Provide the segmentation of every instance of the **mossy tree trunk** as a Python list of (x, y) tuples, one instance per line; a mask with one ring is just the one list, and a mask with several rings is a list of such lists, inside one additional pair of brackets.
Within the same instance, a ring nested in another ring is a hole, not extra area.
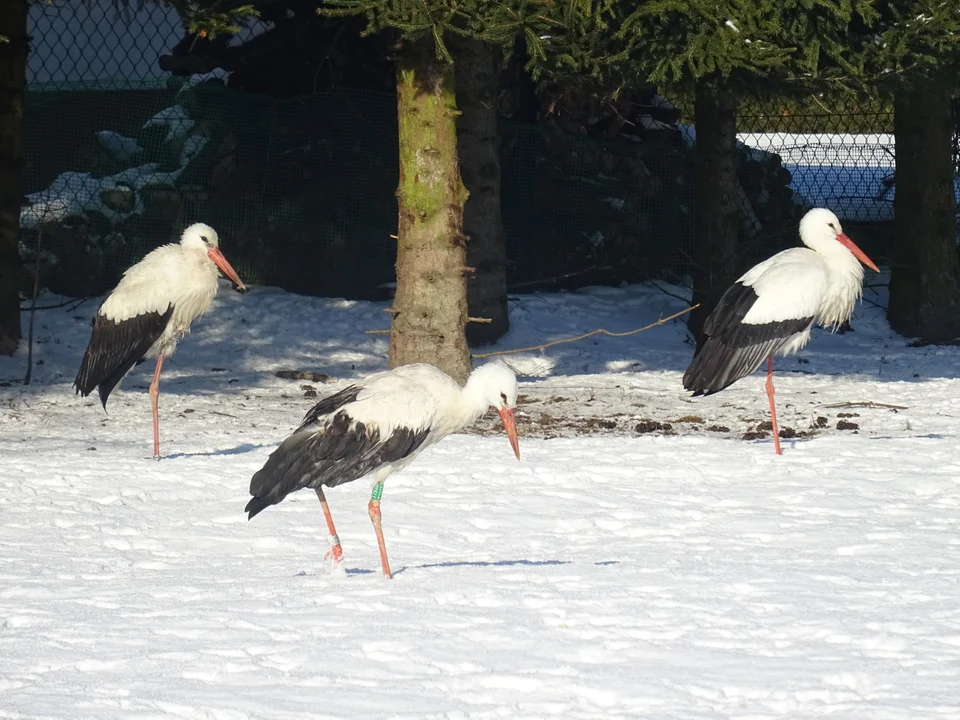
[(897, 332), (929, 342), (950, 342), (960, 339), (960, 269), (957, 257), (957, 228), (952, 155), (952, 131), (950, 95), (945, 84), (931, 83), (899, 91), (894, 101), (894, 124), (896, 148), (896, 189), (894, 201), (895, 219), (895, 242), (890, 285), (889, 323)]
[(0, 354), (14, 354), (20, 337), (19, 270), (19, 219), (22, 200), (22, 178), (24, 159), (22, 136), (26, 60), (28, 48), (26, 0), (6, 0), (0, 10), (0, 36), (6, 39), (0, 41)]
[(405, 42), (397, 57), (397, 97), (399, 128), (400, 177), (398, 190), (399, 218), (396, 272), (397, 286), (392, 313), (390, 352), (390, 367), (419, 362), (432, 363), (459, 382), (465, 382), (471, 367), (465, 332), (467, 316), (466, 287), (466, 242), (463, 231), (463, 210), (468, 195), (460, 176), (457, 143), (454, 66), (438, 61), (431, 42)]
[(469, 322), (466, 329), (467, 339), (472, 344), (494, 343), (509, 330), (506, 278), (506, 257), (505, 234), (501, 213), (501, 194), (500, 141), (498, 129), (498, 93), (501, 50), (476, 39), (456, 38), (450, 43), (455, 59), (455, 74), (458, 106), (462, 113), (457, 122), (459, 153), (463, 181), (469, 193), (464, 212), (464, 231), (467, 237), (467, 265), (474, 270), (467, 277), (468, 310), (471, 317), (488, 319), (492, 322)]
[(735, 90), (713, 80), (704, 79), (698, 82), (695, 95), (696, 177), (693, 302), (701, 305), (690, 315), (688, 326), (695, 336), (699, 334), (706, 319), (726, 289), (739, 275), (738, 243), (739, 237), (736, 161), (736, 129), (737, 107)]

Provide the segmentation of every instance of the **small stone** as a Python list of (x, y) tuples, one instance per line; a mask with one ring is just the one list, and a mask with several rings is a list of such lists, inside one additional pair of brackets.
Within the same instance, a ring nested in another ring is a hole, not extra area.
[(664, 424), (653, 420), (644, 420), (635, 425), (635, 431), (639, 434), (644, 434), (659, 431), (665, 428)]

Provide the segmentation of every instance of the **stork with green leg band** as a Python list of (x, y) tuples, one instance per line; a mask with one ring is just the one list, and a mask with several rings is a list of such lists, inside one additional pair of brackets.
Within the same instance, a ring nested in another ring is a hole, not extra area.
[(392, 574), (389, 563), (382, 531), (381, 520), (380, 499), (382, 495), (383, 487), (382, 482), (377, 482), (373, 488), (368, 506), (368, 512), (374, 527), (377, 538), (381, 559), (383, 573), (387, 578), (391, 578)]
[(498, 411), (514, 453), (520, 459), (514, 413), (518, 392), (515, 373), (500, 360), (487, 363), (473, 371), (463, 387), (433, 365), (422, 363), (407, 365), (371, 376), (319, 401), (308, 413), (297, 430), (276, 448), (250, 482), (250, 499), (245, 509), (250, 519), (269, 506), (278, 504), (290, 493), (307, 488), (315, 489), (328, 525), (333, 565), (341, 563), (343, 553), (324, 492), (324, 487), (335, 487), (369, 475), (373, 484), (367, 509), (376, 533), (384, 576), (392, 577), (382, 530), (380, 505), (385, 478), (406, 467), (424, 448), (474, 423), (492, 406)]

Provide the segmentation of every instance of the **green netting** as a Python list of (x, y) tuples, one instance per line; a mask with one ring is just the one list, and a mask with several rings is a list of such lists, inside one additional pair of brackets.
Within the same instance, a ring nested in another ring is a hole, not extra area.
[(553, 280), (560, 284), (578, 284), (615, 278), (629, 281), (660, 274), (680, 275), (688, 268), (693, 235), (693, 154), (679, 130), (665, 142), (600, 141), (573, 135), (557, 129), (501, 122), (502, 213), (508, 240), (508, 282), (514, 286), (531, 285)]
[[(116, 36), (99, 31), (72, 38), (65, 30), (67, 20), (100, 29), (103, 17), (78, 17), (78, 6), (60, 0), (40, 8), (45, 29), (36, 24), (26, 111), (26, 192), (31, 203), (22, 213), (24, 254), (29, 257), (42, 230), (43, 283), (53, 290), (76, 295), (102, 294), (123, 270), (157, 245), (174, 240), (185, 225), (202, 220), (218, 229), (225, 253), (246, 281), (274, 285), (298, 292), (363, 298), (383, 296), (394, 278), (397, 166), (396, 109), (394, 96), (346, 91), (280, 99), (225, 88), (221, 79), (177, 79), (160, 72), (155, 57), (179, 39), (179, 30), (149, 2)], [(507, 235), (510, 288), (630, 281), (659, 276), (677, 281), (690, 273), (694, 225), (694, 139), (691, 124), (658, 115), (656, 108), (636, 110), (614, 138), (598, 139), (593, 117), (574, 128), (501, 122), (502, 213)], [(775, 103), (742, 109), (737, 192), (744, 252), (751, 259), (796, 242), (796, 218), (809, 205), (831, 206), (848, 223), (882, 227), (892, 218), (893, 146), (891, 108), (872, 102), (827, 101), (821, 98), (804, 103)]]
[(397, 212), (394, 195), (397, 175), (395, 105), (390, 97), (361, 94), (318, 94), (286, 101), (229, 91), (215, 83), (202, 83), (174, 91), (91, 91), (28, 93), (26, 142), (29, 161), (25, 187), (33, 204), (21, 213), (28, 248), (40, 227), (50, 262), (48, 282), (62, 292), (84, 294), (106, 290), (124, 268), (195, 220), (208, 222), (221, 234), (224, 251), (246, 281), (276, 285), (302, 292), (364, 297), (391, 280)]

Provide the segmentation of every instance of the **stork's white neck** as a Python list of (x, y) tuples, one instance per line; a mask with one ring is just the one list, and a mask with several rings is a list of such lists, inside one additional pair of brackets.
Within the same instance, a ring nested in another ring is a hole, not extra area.
[(458, 412), (460, 424), (460, 428), (467, 427), (477, 421), (487, 410), (492, 405), (487, 390), (477, 375), (471, 374), (460, 394)]
[(828, 271), (829, 285), (819, 309), (817, 320), (823, 327), (831, 327), (835, 330), (852, 316), (856, 302), (861, 297), (864, 271), (860, 261), (848, 250), (837, 242), (836, 247), (825, 251), (819, 248), (817, 250), (825, 260)]

